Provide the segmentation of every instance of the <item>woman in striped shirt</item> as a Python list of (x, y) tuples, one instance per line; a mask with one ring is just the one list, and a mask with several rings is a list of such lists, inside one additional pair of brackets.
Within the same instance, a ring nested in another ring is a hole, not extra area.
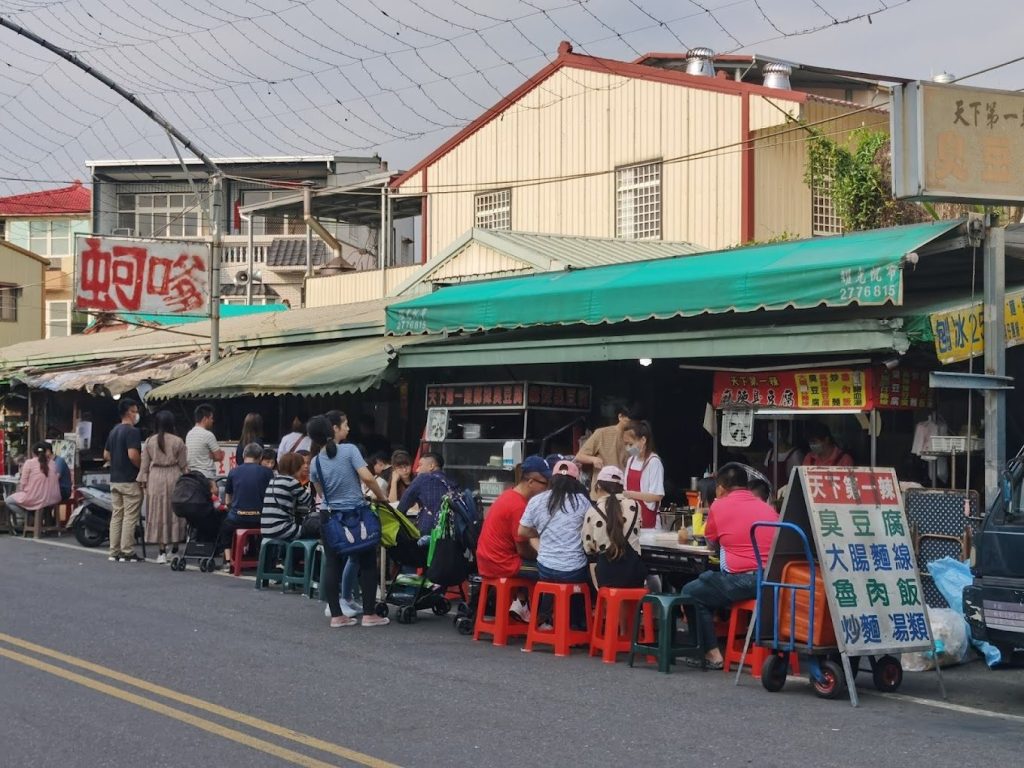
[(261, 530), (263, 537), (290, 540), (297, 538), (300, 532), (302, 520), (309, 512), (312, 505), (312, 499), (309, 489), (301, 484), (298, 478), (303, 469), (304, 463), (303, 457), (296, 453), (285, 453), (278, 462), (278, 474), (272, 479), (265, 493), (261, 518)]

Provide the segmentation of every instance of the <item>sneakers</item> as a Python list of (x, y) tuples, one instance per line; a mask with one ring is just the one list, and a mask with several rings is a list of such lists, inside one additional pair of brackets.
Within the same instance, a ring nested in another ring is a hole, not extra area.
[(343, 615), (350, 618), (353, 618), (359, 615), (363, 612), (360, 605), (358, 606), (351, 601), (347, 601), (342, 598), (339, 603)]
[(119, 558), (119, 554), (115, 553), (111, 553), (107, 558), (109, 562), (117, 562)]
[(540, 631), (547, 632), (553, 631), (553, 625), (549, 622), (545, 621), (539, 625), (537, 629)]
[(525, 623), (529, 623), (530, 619), (530, 611), (529, 607), (517, 598), (511, 604), (509, 610), (511, 614), (520, 620)]
[(118, 557), (118, 561), (123, 563), (126, 562), (141, 562), (141, 558), (134, 552), (129, 553), (123, 553)]
[(330, 622), (330, 628), (340, 628), (354, 626), (358, 623), (356, 619), (350, 617), (343, 616), (332, 618)]
[(156, 564), (167, 564), (167, 558), (166, 553), (159, 553), (156, 559)]

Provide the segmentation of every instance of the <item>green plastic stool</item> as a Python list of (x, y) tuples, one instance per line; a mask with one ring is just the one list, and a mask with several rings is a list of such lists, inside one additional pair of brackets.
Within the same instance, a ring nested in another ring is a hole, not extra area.
[[(698, 623), (693, 622), (688, 633), (693, 644), (683, 645), (675, 643), (676, 626), (679, 606), (690, 606), (694, 604), (692, 599), (676, 594), (648, 593), (637, 605), (633, 629), (631, 648), (628, 659), (629, 667), (633, 666), (635, 654), (639, 654), (656, 656), (659, 671), (668, 674), (676, 658), (685, 657), (701, 659), (704, 655)], [(639, 643), (639, 633), (641, 625), (641, 613), (646, 603), (654, 613), (657, 625), (657, 640), (653, 643)]]
[(320, 588), (320, 584), (324, 567), (324, 550), (322, 544), (317, 543), (312, 556), (312, 562), (311, 575), (313, 575), (305, 591), (305, 596), (310, 599), (318, 598), (322, 599)]
[(286, 552), (289, 542), (283, 539), (262, 538), (258, 560), (255, 589), (263, 589), (273, 583), (277, 584), (282, 582), (284, 575), (283, 571), (277, 570), (277, 565), (282, 559), (282, 555)]
[[(290, 542), (287, 547), (281, 583), (283, 593), (300, 586), (304, 594), (308, 593), (312, 579), (314, 551), (318, 545), (318, 541), (313, 539), (298, 539)], [(302, 555), (302, 572), (297, 572), (297, 556)]]

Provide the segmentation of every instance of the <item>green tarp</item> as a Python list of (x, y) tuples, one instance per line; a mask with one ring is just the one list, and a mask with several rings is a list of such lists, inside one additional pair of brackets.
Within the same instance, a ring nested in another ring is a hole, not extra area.
[(296, 395), (311, 396), (365, 391), (395, 377), (395, 368), (389, 364), (397, 347), (429, 339), (389, 339), (379, 335), (342, 341), (251, 349), (203, 366), (184, 376), (151, 391), (146, 402), (178, 398), (189, 399), (223, 398), (250, 395)]
[(853, 305), (899, 305), (903, 298), (903, 257), (957, 227), (961, 222), (937, 222), (854, 233), (849, 235), (788, 242), (648, 261), (451, 286), (387, 308), (387, 330), (394, 334), (455, 332), (546, 325), (595, 324), (717, 313)]

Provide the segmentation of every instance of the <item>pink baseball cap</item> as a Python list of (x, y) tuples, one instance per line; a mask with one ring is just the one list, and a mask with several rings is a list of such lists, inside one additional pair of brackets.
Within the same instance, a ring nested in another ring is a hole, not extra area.
[(623, 474), (621, 469), (615, 466), (605, 465), (599, 472), (596, 479), (599, 482), (609, 482), (623, 485)]
[(568, 475), (578, 480), (580, 476), (580, 471), (578, 466), (573, 462), (565, 460), (562, 460), (556, 463), (552, 471), (552, 475)]

